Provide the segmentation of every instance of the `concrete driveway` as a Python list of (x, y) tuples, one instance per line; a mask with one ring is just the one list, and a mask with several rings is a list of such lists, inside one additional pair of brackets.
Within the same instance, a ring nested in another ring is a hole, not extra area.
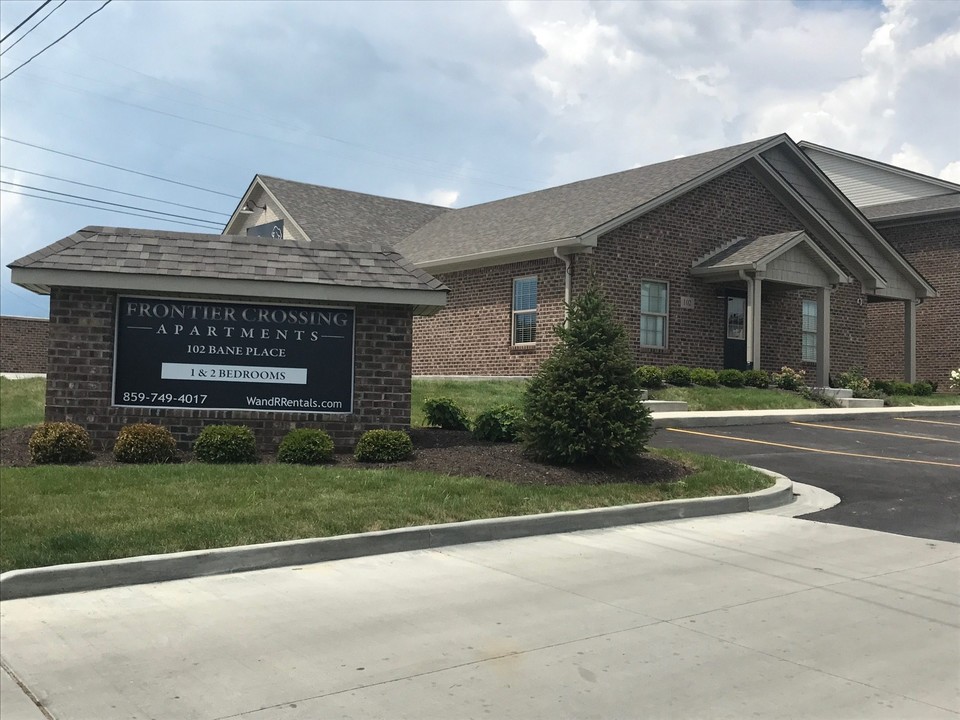
[[(353, 559), (299, 567), (0, 603), (2, 661), (54, 718), (298, 719), (335, 718), (954, 718), (960, 713), (960, 545), (762, 514), (740, 514)], [(6, 681), (3, 687), (4, 720), (14, 713), (21, 689)]]
[(794, 480), (828, 490), (841, 498), (840, 504), (828, 510), (808, 515), (809, 519), (873, 529), (931, 539), (960, 542), (960, 414), (944, 414), (934, 418), (900, 417), (894, 414), (886, 418), (801, 422), (719, 428), (659, 429), (651, 444), (656, 447), (680, 448), (733, 459), (779, 472)]

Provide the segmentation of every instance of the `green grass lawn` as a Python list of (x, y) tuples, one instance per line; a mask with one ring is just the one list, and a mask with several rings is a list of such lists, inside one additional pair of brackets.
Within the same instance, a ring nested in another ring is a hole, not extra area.
[(468, 417), (472, 418), (480, 412), (500, 404), (511, 404), (520, 405), (526, 384), (525, 380), (442, 380), (414, 379), (412, 385), (412, 410), (411, 425), (416, 426), (425, 425), (422, 402), (429, 398), (448, 397), (456, 401), (465, 411)]
[(16, 380), (0, 377), (0, 429), (4, 429), (39, 423), (43, 420), (45, 385), (45, 378), (29, 378)]
[(905, 395), (894, 395), (889, 397), (887, 404), (894, 406), (908, 406), (912, 405), (929, 406), (939, 406), (956, 405), (960, 406), (960, 394), (954, 393), (938, 393), (936, 394), (927, 396)]
[(711, 387), (692, 386), (694, 387), (668, 387), (650, 392), (649, 399), (662, 400), (687, 401), (689, 411), (740, 410), (814, 408), (818, 406), (815, 402), (807, 400), (792, 392), (774, 389)]
[(401, 470), (366, 470), (278, 465), (217, 466), (193, 464), (165, 466), (3, 468), (0, 484), (0, 571), (49, 565), (369, 531), (417, 525), (618, 505), (632, 503), (748, 492), (770, 486), (773, 480), (747, 467), (715, 458), (668, 451), (655, 452), (690, 463), (698, 471), (677, 483), (646, 485), (520, 486), (488, 479), (460, 478)]

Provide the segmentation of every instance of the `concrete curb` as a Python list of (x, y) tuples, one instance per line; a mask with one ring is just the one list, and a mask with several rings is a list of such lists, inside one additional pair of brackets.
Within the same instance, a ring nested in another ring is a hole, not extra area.
[(917, 406), (849, 409), (843, 408), (822, 408), (779, 410), (745, 411), (704, 411), (652, 413), (654, 428), (687, 428), (716, 427), (782, 423), (794, 421), (825, 421), (878, 418), (897, 416), (921, 417), (960, 413), (960, 405), (951, 406)]
[(80, 563), (11, 571), (0, 574), (0, 601), (265, 569), (470, 543), (603, 528), (642, 523), (762, 510), (793, 502), (793, 484), (788, 478), (761, 468), (754, 468), (776, 479), (774, 486), (757, 492), (738, 495), (665, 501), (604, 508), (479, 520), (348, 535), (138, 557), (99, 562)]

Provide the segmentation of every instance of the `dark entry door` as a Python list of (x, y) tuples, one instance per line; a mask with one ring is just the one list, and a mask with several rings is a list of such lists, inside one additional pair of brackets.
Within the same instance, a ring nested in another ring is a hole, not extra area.
[(746, 292), (738, 290), (725, 289), (726, 301), (725, 316), (724, 367), (741, 370), (747, 369), (746, 340)]

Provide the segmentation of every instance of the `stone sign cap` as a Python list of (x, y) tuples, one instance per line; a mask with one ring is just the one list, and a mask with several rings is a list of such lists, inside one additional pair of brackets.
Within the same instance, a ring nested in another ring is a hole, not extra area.
[(204, 234), (122, 228), (88, 227), (9, 264), (14, 284), (45, 295), (52, 286), (93, 287), (125, 290), (179, 292), (333, 301), (411, 305), (417, 314), (432, 314), (445, 305), (447, 289), (438, 279), (416, 267), (390, 246), (365, 243), (308, 242), (251, 236)]

